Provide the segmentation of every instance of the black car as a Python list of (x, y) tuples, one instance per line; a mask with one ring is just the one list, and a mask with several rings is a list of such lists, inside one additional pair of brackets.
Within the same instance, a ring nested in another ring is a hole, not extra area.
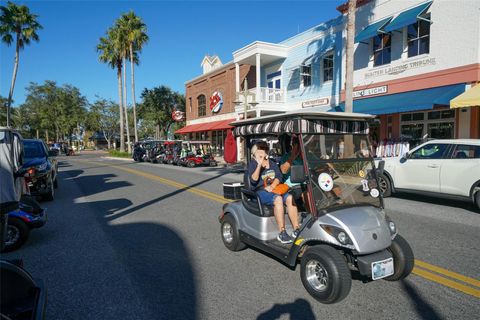
[(58, 163), (53, 151), (48, 151), (48, 148), (42, 140), (30, 139), (23, 140), (24, 152), (24, 162), (22, 167), (26, 172), (26, 180), (30, 189), (31, 196), (40, 196), (46, 200), (54, 200), (54, 188), (58, 187), (57, 173), (58, 171)]

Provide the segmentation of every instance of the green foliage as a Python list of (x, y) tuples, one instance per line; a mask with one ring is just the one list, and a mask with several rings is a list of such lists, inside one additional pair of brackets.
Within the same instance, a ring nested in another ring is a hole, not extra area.
[(84, 127), (87, 116), (87, 108), (88, 103), (85, 97), (81, 95), (79, 89), (68, 84), (58, 87), (55, 81), (46, 80), (42, 85), (32, 83), (26, 88), (27, 92), (25, 103), (18, 108), (18, 123), (15, 124), (22, 132), (26, 132), (30, 136), (34, 136), (36, 130), (43, 131), (47, 130), (55, 134), (51, 137), (57, 140), (62, 138), (71, 136), (78, 127)]
[(2, 41), (8, 45), (10, 45), (15, 41), (19, 49), (23, 49), (25, 45), (29, 45), (33, 39), (33, 41), (39, 41), (39, 37), (37, 31), (43, 28), (37, 20), (38, 15), (32, 14), (27, 6), (23, 5), (18, 5), (9, 1), (6, 6), (0, 6), (0, 34)]
[(139, 107), (139, 117), (144, 120), (148, 120), (156, 126), (158, 126), (164, 133), (170, 124), (174, 122), (172, 118), (172, 113), (175, 107), (178, 110), (185, 111), (185, 97), (181, 94), (173, 91), (168, 87), (162, 86), (151, 89), (144, 89), (141, 95), (142, 101)]
[(131, 154), (130, 154), (127, 152), (123, 152), (115, 150), (110, 150), (108, 151), (110, 155), (110, 156), (114, 157), (127, 158), (131, 158)]
[(109, 143), (109, 147), (114, 136), (118, 134), (118, 127), (120, 119), (119, 108), (117, 104), (111, 101), (104, 99), (100, 98), (92, 104), (88, 113), (86, 120), (86, 129), (94, 132), (98, 132), (102, 133), (105, 137), (105, 138)]

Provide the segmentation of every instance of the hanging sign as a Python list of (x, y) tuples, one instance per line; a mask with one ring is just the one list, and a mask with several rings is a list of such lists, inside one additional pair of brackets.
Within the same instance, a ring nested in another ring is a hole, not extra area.
[(177, 110), (174, 110), (172, 113), (172, 119), (177, 122), (184, 121), (185, 117), (185, 113), (181, 111)]
[(320, 98), (311, 100), (303, 101), (302, 104), (302, 108), (311, 107), (321, 105), (328, 105), (329, 103), (329, 98)]
[(217, 91), (215, 91), (210, 98), (210, 109), (213, 113), (217, 113), (221, 111), (223, 104), (223, 99), (221, 93)]

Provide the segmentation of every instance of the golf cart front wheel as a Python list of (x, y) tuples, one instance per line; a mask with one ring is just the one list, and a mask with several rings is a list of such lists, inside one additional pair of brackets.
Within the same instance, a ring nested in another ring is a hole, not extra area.
[(335, 249), (326, 245), (317, 245), (307, 249), (301, 260), (301, 279), (304, 286), (308, 293), (318, 301), (325, 304), (330, 304), (338, 302), (344, 299), (349, 294), (351, 287), (351, 273), (343, 256)]
[(412, 250), (410, 246), (406, 240), (401, 236), (397, 235), (392, 242), (391, 246), (388, 249), (392, 254), (394, 261), (394, 274), (390, 276), (385, 278), (385, 280), (390, 281), (396, 281), (401, 280), (405, 278), (412, 272), (414, 265), (414, 255)]
[(17, 218), (8, 218), (7, 233), (5, 244), (3, 252), (7, 252), (15, 250), (21, 247), (26, 241), (29, 235), (30, 231), (29, 227), (21, 220)]
[(187, 167), (191, 168), (195, 167), (195, 162), (193, 161), (188, 161), (187, 163)]
[(246, 245), (240, 240), (238, 229), (234, 217), (229, 214), (227, 214), (224, 218), (221, 224), (221, 234), (224, 244), (229, 250), (234, 251), (239, 251), (245, 249)]
[(378, 176), (379, 187), (381, 192), (382, 192), (383, 197), (390, 197), (392, 192), (391, 183), (389, 179), (385, 174), (380, 174), (382, 175)]

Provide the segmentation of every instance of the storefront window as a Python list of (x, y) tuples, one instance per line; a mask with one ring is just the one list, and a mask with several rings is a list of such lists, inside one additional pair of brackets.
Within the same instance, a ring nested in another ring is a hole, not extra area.
[(303, 87), (309, 87), (311, 84), (311, 65), (302, 65), (301, 68), (301, 76)]
[(405, 113), (400, 115), (401, 123), (400, 129), (401, 131), (401, 138), (406, 139), (409, 143), (411, 148), (423, 142), (424, 137), (439, 139), (449, 139), (454, 138), (455, 126), (455, 111), (449, 109), (447, 110), (437, 110), (426, 112)]

